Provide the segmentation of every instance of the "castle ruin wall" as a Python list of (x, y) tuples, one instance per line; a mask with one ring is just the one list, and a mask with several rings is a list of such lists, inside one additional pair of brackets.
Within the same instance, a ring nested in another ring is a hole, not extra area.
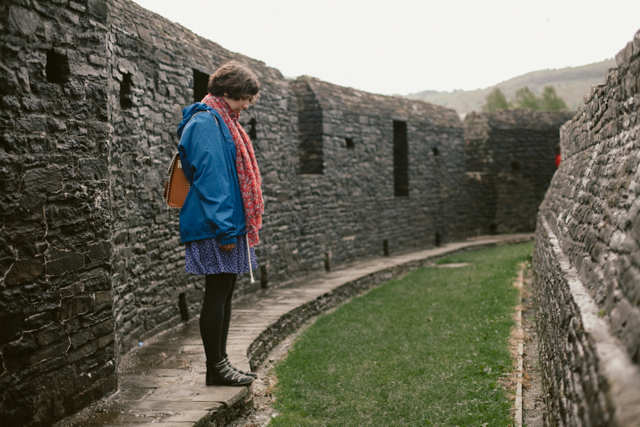
[(111, 289), (112, 255), (109, 159), (113, 128), (109, 122), (108, 103), (109, 74), (107, 70), (109, 34), (106, 4), (96, 0), (81, 3), (3, 1), (0, 5), (0, 178), (2, 192), (0, 199), (0, 374), (0, 424), (9, 426), (28, 425), (49, 425), (51, 421), (72, 413), (116, 389), (113, 302)]
[[(443, 215), (464, 215), (464, 192), (459, 191), (464, 164), (461, 124), (454, 111), (416, 101), (377, 96), (318, 82), (311, 84), (316, 102), (308, 103), (278, 71), (258, 61), (231, 52), (126, 0), (71, 2), (64, 0), (44, 5), (14, 1), (2, 5), (2, 158), (2, 259), (0, 361), (0, 421), (15, 425), (48, 425), (117, 389), (116, 369), (122, 356), (147, 338), (199, 313), (203, 281), (184, 272), (184, 250), (178, 235), (178, 211), (166, 208), (161, 194), (165, 170), (178, 142), (175, 132), (183, 107), (202, 97), (208, 75), (224, 62), (234, 58), (254, 68), (262, 84), (261, 99), (240, 119), (253, 139), (262, 174), (266, 210), (258, 255), (260, 262), (257, 284), (243, 277), (238, 285), (238, 296), (315, 271), (333, 268), (364, 257), (417, 249), (464, 237), (462, 229), (440, 219)], [(406, 126), (405, 197), (394, 196), (393, 120)], [(319, 136), (323, 174), (305, 174), (301, 169), (301, 140), (308, 123)], [(433, 162), (432, 144), (442, 149), (442, 167)], [(317, 118), (310, 122), (298, 113), (299, 104)], [(365, 98), (359, 105), (339, 98)], [(346, 147), (345, 136), (352, 138), (353, 148)]]
[(504, 110), (492, 112), (471, 113), (466, 115), (464, 122), (465, 152), (469, 210), (468, 225), (470, 235), (480, 235), (501, 233), (531, 232), (535, 230), (538, 207), (543, 199), (549, 184), (556, 170), (555, 161), (555, 149), (559, 144), (559, 128), (573, 116), (574, 112), (549, 112), (530, 110)]
[(204, 97), (208, 75), (231, 58), (251, 66), (262, 82), (261, 99), (240, 119), (253, 141), (263, 180), (265, 211), (256, 284), (243, 275), (238, 282), (237, 296), (364, 258), (425, 248), (464, 238), (472, 233), (466, 224), (469, 212), (463, 127), (454, 110), (406, 99), (371, 94), (305, 77), (287, 81), (279, 71), (259, 61), (234, 53), (126, 0), (53, 0), (49, 2), (10, 0), (0, 4), (0, 183), (0, 216), (0, 424), (46, 426), (117, 390), (117, 367), (123, 355), (152, 336), (199, 313), (204, 280), (184, 273), (184, 248), (179, 242), (178, 211), (166, 208), (161, 194), (166, 168), (178, 144), (175, 132), (183, 107)]
[(562, 163), (553, 178), (538, 215), (534, 261), (536, 277), (535, 291), (538, 308), (537, 321), (541, 340), (540, 349), (544, 386), (548, 391), (546, 421), (548, 425), (601, 425), (640, 426), (640, 153), (640, 30), (634, 38), (616, 57), (617, 67), (607, 71), (605, 84), (594, 87), (575, 117), (561, 128)]

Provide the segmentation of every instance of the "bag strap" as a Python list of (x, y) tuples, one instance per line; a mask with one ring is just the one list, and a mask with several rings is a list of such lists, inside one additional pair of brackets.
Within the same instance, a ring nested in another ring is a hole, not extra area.
[[(206, 111), (200, 111), (194, 114), (189, 120), (189, 122), (197, 115), (202, 113), (207, 112), (215, 119), (217, 125), (219, 126), (219, 121), (217, 117), (209, 110), (204, 110)], [(186, 124), (185, 125), (186, 127)]]
[[(176, 164), (176, 163), (180, 162), (179, 152), (177, 151), (176, 151), (173, 156), (168, 169), (167, 171), (167, 175), (171, 176), (172, 171)], [(194, 114), (189, 120), (189, 122), (197, 115), (202, 113), (207, 112), (214, 118), (219, 129), (221, 130), (219, 120), (211, 111), (207, 110), (205, 111), (200, 111)]]

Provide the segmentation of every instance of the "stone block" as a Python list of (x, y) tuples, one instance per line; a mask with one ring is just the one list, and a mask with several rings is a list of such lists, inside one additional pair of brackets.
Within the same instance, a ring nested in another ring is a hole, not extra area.
[(87, 11), (94, 17), (101, 22), (105, 22), (107, 18), (108, 10), (108, 3), (101, 0), (87, 0)]
[(90, 329), (83, 329), (75, 333), (70, 336), (71, 345), (71, 349), (75, 349), (93, 339), (94, 335)]
[(30, 192), (41, 192), (52, 193), (62, 190), (62, 176), (60, 168), (54, 165), (45, 168), (33, 169), (26, 171), (24, 177), (24, 181), (25, 191)]
[(70, 346), (69, 342), (67, 338), (62, 340), (48, 345), (42, 348), (35, 352), (29, 357), (28, 361), (30, 366), (33, 366), (49, 360), (62, 356), (66, 353)]
[(67, 352), (67, 359), (68, 363), (74, 363), (78, 361), (95, 353), (97, 349), (96, 343), (95, 341), (91, 341), (77, 349), (71, 350)]
[(29, 334), (26, 335), (22, 336), (19, 340), (10, 342), (3, 347), (3, 356), (5, 360), (15, 359), (17, 358), (24, 357), (34, 352), (39, 348), (33, 336)]
[(92, 292), (103, 291), (108, 290), (110, 293), (111, 285), (109, 276), (105, 272), (105, 276), (96, 277), (89, 279), (84, 282), (84, 287), (87, 292)]
[(94, 292), (94, 302), (95, 310), (98, 311), (108, 307), (110, 308), (113, 303), (112, 295), (111, 291), (104, 291), (100, 292)]
[(52, 323), (54, 319), (52, 312), (46, 311), (33, 315), (29, 317), (24, 320), (24, 330), (33, 330), (40, 329)]
[(6, 285), (11, 286), (21, 285), (22, 284), (35, 281), (44, 275), (44, 264), (42, 259), (32, 259), (30, 260), (19, 260), (14, 262), (11, 267), (5, 278)]
[(64, 299), (70, 298), (84, 291), (84, 287), (82, 283), (74, 283), (73, 285), (65, 287), (60, 289), (60, 297)]
[(9, 10), (9, 21), (11, 30), (19, 33), (24, 36), (29, 36), (34, 35), (41, 23), (38, 14), (25, 8), (13, 5)]
[(63, 305), (60, 316), (60, 321), (65, 321), (74, 317), (78, 315), (86, 313), (93, 309), (93, 301), (90, 295), (83, 295), (81, 296), (75, 297), (63, 303)]
[(71, 254), (59, 256), (59, 258), (48, 261), (45, 264), (45, 270), (47, 275), (55, 276), (77, 271), (84, 267), (84, 255), (76, 253), (69, 253)]
[(619, 68), (623, 69), (629, 66), (630, 59), (632, 58), (633, 50), (633, 42), (628, 42), (626, 46), (615, 55), (616, 64)]
[(105, 335), (97, 339), (97, 348), (101, 349), (107, 346), (112, 345), (115, 341), (115, 335), (113, 334), (108, 334), (110, 335)]
[(86, 6), (82, 5), (84, 4), (77, 3), (71, 0), (69, 2), (69, 6), (70, 8), (79, 12), (85, 12), (86, 10)]
[(91, 326), (92, 333), (96, 336), (101, 336), (114, 333), (114, 323), (113, 319), (108, 319), (104, 321)]
[(89, 246), (89, 256), (91, 260), (104, 259), (108, 259), (111, 255), (111, 245), (107, 242), (100, 242)]
[[(17, 78), (15, 72), (0, 62), (0, 85), (2, 85), (3, 90), (4, 94), (14, 94), (19, 90), (20, 86)], [(12, 99), (8, 98), (6, 102), (13, 103)], [(19, 103), (17, 107), (19, 109)], [(16, 100), (18, 99), (14, 97)]]
[(21, 130), (27, 133), (37, 133), (46, 132), (47, 118), (43, 115), (32, 115), (28, 116), (21, 117), (16, 120), (16, 127)]
[(139, 37), (146, 41), (146, 42), (151, 43), (153, 42), (152, 36), (147, 28), (141, 25), (136, 25), (136, 27)]
[(23, 426), (29, 424), (36, 409), (36, 398), (37, 394), (32, 383), (28, 382), (27, 383), (19, 384), (9, 389), (4, 392), (2, 401), (0, 401), (0, 424), (8, 426)]
[(631, 304), (638, 305), (640, 304), (640, 269), (634, 266), (629, 265), (622, 274), (619, 282), (622, 290), (626, 297), (630, 302)]
[(66, 333), (62, 325), (58, 324), (54, 324), (46, 328), (46, 330), (36, 333), (35, 336), (36, 341), (40, 347), (45, 347), (49, 345), (66, 337)]
[(3, 325), (0, 329), (0, 347), (4, 344), (20, 338), (23, 328), (23, 319), (21, 314), (15, 314), (2, 313), (0, 316), (0, 325)]

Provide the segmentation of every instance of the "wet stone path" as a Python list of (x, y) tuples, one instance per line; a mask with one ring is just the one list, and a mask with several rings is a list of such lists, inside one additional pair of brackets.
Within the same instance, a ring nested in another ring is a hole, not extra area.
[[(199, 333), (198, 317), (145, 342), (143, 346), (127, 354), (120, 364), (118, 376), (119, 392), (75, 416), (59, 422), (56, 427), (132, 426), (139, 427), (153, 426), (168, 427), (222, 427), (254, 410), (252, 387), (222, 387), (205, 385), (206, 360)], [(278, 288), (264, 290), (235, 302), (228, 344), (230, 361), (241, 368), (256, 367), (266, 358), (270, 350), (289, 334), (299, 328), (307, 319), (331, 308), (372, 287), (402, 276), (415, 268), (433, 263), (437, 258), (456, 252), (490, 246), (532, 240), (533, 233), (481, 237), (436, 248), (358, 262), (328, 273), (320, 273)]]

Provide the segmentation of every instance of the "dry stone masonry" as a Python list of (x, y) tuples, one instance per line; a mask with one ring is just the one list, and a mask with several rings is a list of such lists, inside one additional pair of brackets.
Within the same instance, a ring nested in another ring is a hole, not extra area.
[(0, 114), (0, 210), (2, 217), (0, 243), (0, 422), (3, 426), (46, 425), (93, 402), (116, 388), (115, 365), (115, 341), (111, 277), (112, 262), (111, 204), (109, 166), (112, 126), (109, 122), (108, 101), (109, 73), (107, 7), (101, 1), (91, 0), (82, 4), (73, 2), (5, 2), (1, 3), (0, 88), (2, 108)]
[[(165, 170), (178, 142), (175, 132), (183, 107), (204, 97), (208, 75), (231, 58), (251, 66), (262, 81), (261, 99), (241, 119), (254, 143), (263, 178), (266, 211), (258, 254), (260, 262), (257, 284), (241, 278), (237, 296), (371, 256), (423, 249), (490, 231), (530, 230), (530, 220), (551, 174), (553, 155), (548, 149), (558, 143), (558, 126), (567, 117), (547, 115), (480, 116), (479, 125), (463, 125), (453, 110), (403, 98), (376, 95), (331, 84), (305, 76), (290, 81), (262, 62), (231, 52), (126, 0), (7, 0), (0, 3), (0, 289), (0, 426), (46, 426), (117, 390), (117, 368), (123, 355), (150, 337), (198, 314), (204, 281), (184, 273), (183, 249), (178, 236), (178, 211), (167, 209), (161, 197)], [(482, 208), (471, 195), (486, 182), (489, 193), (481, 201), (494, 208)], [(508, 176), (511, 159), (520, 160), (520, 177)], [(473, 183), (467, 172), (485, 176), (490, 180)], [(532, 177), (530, 171), (544, 164), (545, 176)], [(482, 164), (498, 164), (468, 171), (469, 164)], [(532, 208), (520, 209), (515, 204), (525, 202)], [(526, 144), (541, 144), (529, 152)]]
[(506, 110), (493, 112), (473, 113), (467, 114), (464, 121), (466, 152), (466, 161), (467, 187), (469, 194), (469, 210), (468, 225), (470, 233), (481, 235), (501, 233), (530, 232), (535, 230), (538, 207), (556, 170), (554, 159), (555, 148), (558, 144), (558, 128), (574, 115), (569, 112), (547, 112), (528, 110)]
[(561, 128), (563, 161), (552, 181), (538, 215), (534, 260), (537, 277), (538, 323), (541, 340), (540, 354), (548, 395), (546, 421), (548, 425), (569, 426), (640, 426), (640, 196), (640, 124), (638, 117), (640, 102), (640, 31), (616, 57), (618, 67), (608, 70), (605, 84), (594, 87), (575, 117)]

